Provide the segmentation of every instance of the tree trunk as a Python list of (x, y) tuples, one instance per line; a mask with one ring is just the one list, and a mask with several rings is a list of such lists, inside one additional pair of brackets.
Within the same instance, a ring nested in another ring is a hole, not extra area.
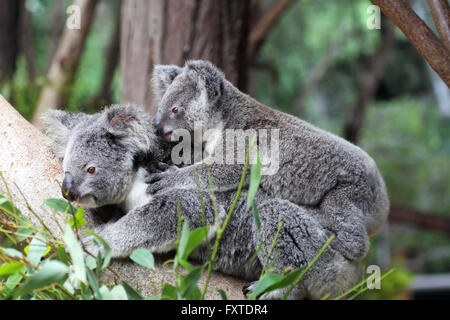
[(18, 53), (19, 44), (18, 41), (18, 37), (20, 14), (20, 2), (16, 0), (2, 0), (0, 3), (0, 82), (11, 78), (16, 69), (16, 57)]
[(112, 104), (112, 92), (111, 87), (113, 80), (115, 72), (119, 63), (120, 45), (120, 20), (121, 15), (120, 12), (121, 2), (120, 0), (116, 8), (115, 4), (112, 9), (112, 10), (116, 11), (115, 24), (113, 33), (111, 36), (110, 42), (105, 53), (106, 61), (106, 65), (103, 74), (99, 92), (89, 103), (92, 107), (93, 110), (98, 110), (104, 106)]
[(135, 103), (145, 106), (153, 114), (157, 107), (152, 105), (151, 75), (155, 64), (170, 64), (183, 65), (187, 59), (203, 59), (211, 61), (224, 71), (227, 78), (240, 89), (245, 91), (247, 86), (247, 59), (248, 30), (250, 7), (250, 0), (209, 1), (203, 0), (187, 0), (183, 1), (173, 0), (137, 0), (124, 2), (122, 9), (121, 66), (121, 101)]
[(80, 29), (70, 29), (66, 27), (64, 31), (56, 53), (52, 60), (48, 75), (49, 84), (43, 87), (33, 118), (33, 123), (39, 127), (41, 126), (40, 119), (41, 115), (49, 109), (54, 109), (62, 107), (67, 97), (67, 93), (76, 73), (90, 28), (94, 14), (94, 11), (98, 0), (75, 0), (74, 5), (80, 7), (80, 14), (81, 22)]
[[(25, 195), (27, 201), (53, 234), (62, 238), (62, 233), (56, 221), (58, 219), (60, 227), (65, 225), (60, 216), (55, 214), (43, 206), (43, 200), (50, 198), (61, 198), (60, 184), (63, 176), (61, 165), (49, 148), (51, 141), (28, 122), (0, 95), (0, 151), (0, 172), (4, 177), (12, 194), (13, 202), (34, 225), (41, 226), (39, 220), (28, 210), (22, 194)], [(135, 288), (140, 289), (143, 295), (159, 295), (162, 281), (174, 283), (173, 273), (163, 271), (162, 264), (166, 258), (155, 255), (157, 270), (153, 272), (126, 259), (113, 259), (111, 267), (116, 273)], [(206, 299), (220, 299), (217, 289), (223, 289), (229, 299), (243, 299), (242, 288), (245, 282), (229, 276), (213, 272), (211, 279), (210, 286)], [(7, 196), (7, 189), (0, 178), (0, 194)], [(113, 275), (107, 270), (103, 280), (110, 283)], [(5, 215), (0, 210), (0, 225), (6, 220)], [(202, 288), (205, 280), (204, 274), (199, 282)], [(89, 215), (85, 219), (89, 221)]]

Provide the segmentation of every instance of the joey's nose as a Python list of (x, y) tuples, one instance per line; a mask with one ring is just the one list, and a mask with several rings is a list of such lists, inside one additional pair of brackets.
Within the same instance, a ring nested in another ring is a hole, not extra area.
[(158, 112), (153, 120), (153, 125), (155, 129), (155, 133), (159, 136), (162, 136), (163, 134), (163, 129), (161, 123), (161, 121), (162, 117), (160, 112)]
[(62, 185), (62, 193), (64, 198), (70, 201), (74, 201), (78, 199), (79, 198), (79, 194), (75, 190), (74, 185), (74, 181), (73, 177), (70, 173), (66, 172), (64, 178)]

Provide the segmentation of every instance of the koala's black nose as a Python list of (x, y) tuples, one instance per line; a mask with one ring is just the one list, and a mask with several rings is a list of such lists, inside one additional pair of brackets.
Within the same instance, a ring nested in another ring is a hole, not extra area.
[(64, 198), (70, 201), (74, 201), (78, 199), (79, 198), (79, 194), (74, 190), (74, 180), (72, 175), (68, 172), (66, 172), (64, 178), (62, 185), (62, 193)]

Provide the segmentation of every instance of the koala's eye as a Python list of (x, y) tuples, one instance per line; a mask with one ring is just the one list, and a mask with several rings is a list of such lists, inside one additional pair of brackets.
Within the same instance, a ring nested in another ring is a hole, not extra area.
[(96, 170), (96, 168), (94, 167), (89, 167), (87, 170), (88, 173), (90, 174), (94, 174)]
[(179, 110), (177, 107), (173, 107), (172, 109), (172, 113), (175, 114), (176, 114), (180, 111)]

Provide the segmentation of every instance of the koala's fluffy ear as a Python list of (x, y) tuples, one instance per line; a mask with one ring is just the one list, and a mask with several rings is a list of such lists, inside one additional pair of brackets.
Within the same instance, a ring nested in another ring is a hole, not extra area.
[(127, 106), (115, 105), (104, 111), (106, 116), (106, 127), (109, 133), (113, 135), (116, 138), (120, 140), (120, 143), (133, 153), (146, 152), (151, 148), (151, 141), (153, 134), (151, 119), (145, 112), (137, 107), (131, 106)]
[(45, 132), (55, 143), (53, 146), (53, 151), (56, 156), (61, 159), (64, 157), (66, 146), (72, 129), (80, 123), (89, 119), (90, 115), (82, 113), (69, 113), (64, 111), (58, 110), (49, 110), (42, 116), (42, 120), (44, 127)]
[(196, 78), (196, 81), (200, 88), (206, 91), (207, 96), (210, 103), (214, 104), (223, 95), (225, 77), (222, 71), (221, 71), (215, 66), (211, 63), (207, 61), (199, 60), (193, 60), (187, 62), (185, 66), (186, 72), (192, 77)]
[(183, 69), (175, 65), (156, 65), (154, 68), (152, 78), (152, 83), (154, 91), (159, 102), (164, 95), (170, 85), (173, 81), (183, 70)]

